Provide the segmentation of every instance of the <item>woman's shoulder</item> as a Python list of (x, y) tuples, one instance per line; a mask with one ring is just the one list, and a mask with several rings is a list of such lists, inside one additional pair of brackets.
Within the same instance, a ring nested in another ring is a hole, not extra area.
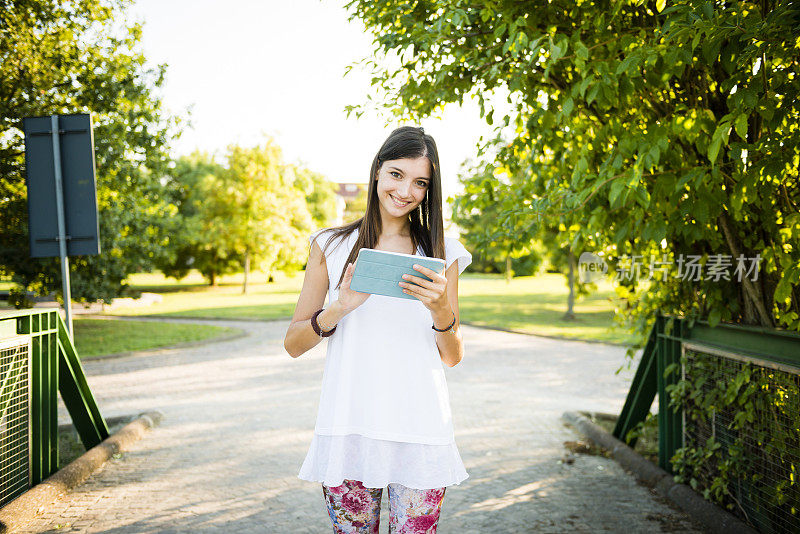
[(326, 227), (313, 231), (310, 235), (310, 239), (312, 240), (317, 237), (322, 238), (326, 240), (336, 233), (341, 228), (335, 227)]
[(321, 249), (327, 240), (327, 235), (329, 234), (330, 228), (322, 228), (314, 231), (309, 235), (309, 244), (313, 245), (314, 241), (316, 240)]
[(321, 228), (311, 232), (310, 237), (312, 239), (318, 236), (320, 236), (330, 232), (331, 228), (327, 227), (325, 228)]
[(336, 238), (336, 235), (340, 233), (341, 227), (327, 227), (316, 230), (309, 235), (309, 242), (312, 243), (316, 240), (321, 249), (325, 250), (327, 255), (329, 254), (342, 243), (349, 238), (351, 238), (356, 232), (345, 233)]
[(447, 250), (459, 251), (459, 252), (466, 248), (464, 246), (459, 237), (444, 236), (445, 246)]
[(458, 238), (454, 237), (445, 236), (446, 267), (449, 267), (453, 262), (458, 260), (459, 268), (459, 274), (471, 263), (473, 258), (471, 253), (466, 248)]

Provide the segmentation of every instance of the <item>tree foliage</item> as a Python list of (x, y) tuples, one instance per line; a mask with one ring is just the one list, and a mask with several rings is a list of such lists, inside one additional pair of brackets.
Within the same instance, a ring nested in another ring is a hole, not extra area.
[(219, 276), (249, 269), (250, 263), (268, 272), (298, 270), (304, 263), (308, 234), (316, 227), (326, 225), (335, 216), (335, 199), (334, 186), (320, 175), (299, 165), (285, 163), (279, 146), (271, 138), (263, 146), (249, 147), (230, 145), (224, 157), (225, 163), (218, 163), (212, 155), (197, 152), (179, 159), (172, 174), (169, 186), (178, 209), (182, 228), (174, 243), (175, 247), (170, 259), (159, 266), (167, 276), (182, 278), (193, 268), (199, 270), (213, 286)]
[[(466, 169), (461, 179), (465, 192), (454, 199), (451, 218), (464, 232), (464, 239), (467, 245), (476, 251), (476, 266), (489, 264), (497, 272), (505, 272), (507, 282), (516, 274), (532, 275), (542, 262), (541, 254), (536, 250), (536, 242), (539, 236), (539, 228), (509, 216), (513, 212), (507, 202), (513, 201), (516, 195), (508, 194), (513, 187), (525, 187), (526, 181), (516, 176), (509, 177), (508, 173), (489, 163)], [(500, 235), (493, 231), (499, 224), (505, 224), (513, 229), (513, 235)]]
[(54, 114), (87, 113), (93, 114), (101, 255), (70, 257), (73, 299), (80, 301), (109, 300), (123, 291), (122, 281), (132, 272), (150, 268), (161, 255), (175, 230), (174, 208), (165, 197), (160, 179), (167, 170), (169, 143), (182, 119), (165, 114), (158, 91), (164, 81), (166, 65), (149, 68), (141, 51), (141, 26), (125, 20), (124, 11), (129, 1), (64, 2), (24, 0), (11, 2), (0, 1), (0, 200), (0, 274), (11, 275), (19, 293), (30, 289), (42, 295), (62, 291), (59, 258), (31, 259), (29, 254), (22, 117)]
[(215, 285), (217, 276), (237, 272), (241, 267), (241, 256), (229, 254), (223, 244), (215, 241), (221, 232), (224, 237), (224, 228), (220, 222), (230, 208), (225, 199), (216, 194), (220, 189), (218, 177), (222, 175), (225, 169), (223, 165), (216, 162), (213, 156), (207, 153), (196, 151), (189, 155), (181, 157), (176, 160), (167, 185), (173, 204), (177, 207), (180, 230), (171, 239), (169, 245), (169, 254), (161, 258), (156, 265), (166, 276), (181, 279), (188, 275), (192, 269), (196, 269)]
[(275, 270), (297, 270), (302, 266), (306, 247), (306, 237), (313, 229), (313, 220), (303, 191), (295, 186), (296, 174), (284, 165), (281, 148), (271, 141), (260, 147), (246, 148), (233, 145), (229, 147), (226, 170), (221, 177), (222, 195), (228, 197), (229, 212), (223, 228), (227, 248), (244, 257), (251, 257), (268, 272)]
[(356, 220), (362, 217), (366, 211), (369, 184), (364, 184), (363, 187), (359, 187), (358, 193), (354, 198), (345, 201), (345, 207), (342, 216), (342, 223), (345, 224)]
[[(684, 254), (699, 255), (705, 265), (714, 254), (761, 259), (758, 280), (686, 280), (673, 271), (663, 280), (641, 287), (630, 282), (623, 290), (625, 314), (644, 340), (656, 309), (700, 318), (800, 329), (800, 220), (798, 59), (800, 55), (800, 7), (792, 1), (735, 2), (675, 1), (549, 2), (540, 3), (454, 0), (446, 3), (425, 1), (408, 3), (353, 1), (346, 5), (375, 35), (376, 51), (399, 58), (398, 69), (375, 68), (373, 84), (384, 89), (384, 106), (400, 118), (421, 118), (439, 111), (447, 102), (462, 102), (465, 96), (477, 97), (485, 120), (494, 125), (494, 110), (486, 108), (485, 94), (503, 86), (517, 111), (503, 117), (498, 129), (508, 127), (515, 132), (496, 158), (495, 165), (524, 173), (535, 186), (505, 190), (513, 215), (534, 225), (542, 217), (567, 217), (578, 236), (611, 259), (625, 255), (674, 260)], [(496, 225), (497, 236), (514, 236), (514, 225)]]
[(336, 218), (337, 212), (337, 185), (329, 180), (323, 175), (298, 164), (287, 163), (285, 167), (286, 171), (294, 176), (293, 185), (302, 192), (305, 197), (315, 226), (320, 228)]

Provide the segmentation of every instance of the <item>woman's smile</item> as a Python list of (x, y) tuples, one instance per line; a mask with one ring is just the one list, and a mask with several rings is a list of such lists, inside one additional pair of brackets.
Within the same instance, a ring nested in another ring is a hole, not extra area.
[(402, 202), (397, 198), (390, 194), (389, 194), (396, 206), (401, 207), (401, 208), (406, 206), (411, 203), (409, 202)]

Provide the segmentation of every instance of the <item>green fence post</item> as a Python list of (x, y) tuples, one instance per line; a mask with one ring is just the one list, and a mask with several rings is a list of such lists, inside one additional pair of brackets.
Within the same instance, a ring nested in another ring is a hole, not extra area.
[(63, 320), (59, 315), (58, 319), (59, 357), (59, 390), (82, 442), (87, 450), (98, 444), (109, 436), (108, 427), (98, 408), (85, 376), (84, 370)]
[[(625, 403), (613, 431), (614, 436), (624, 442), (624, 436), (640, 422), (644, 421), (649, 411), (657, 392), (656, 360), (657, 346), (657, 333), (655, 325), (651, 330)], [(628, 445), (633, 448), (637, 441), (635, 437)]]
[[(666, 436), (665, 465), (664, 469), (672, 474), (676, 473), (672, 465), (671, 459), (681, 446), (682, 438), (682, 407), (670, 407), (669, 394), (665, 392), (665, 396), (667, 411), (665, 415), (667, 432)], [(682, 341), (685, 337), (685, 332), (688, 328), (685, 320), (678, 318), (674, 318), (675, 324), (673, 338), (669, 340), (669, 349), (665, 355), (665, 369), (670, 366), (680, 366), (680, 361), (682, 350)], [(664, 386), (676, 385), (680, 378), (679, 370), (673, 370), (664, 379)]]
[(659, 428), (658, 435), (658, 457), (659, 467), (668, 471), (668, 465), (666, 453), (667, 449), (667, 441), (668, 429), (666, 416), (668, 403), (665, 391), (664, 370), (666, 366), (665, 362), (665, 358), (668, 348), (668, 341), (665, 336), (668, 329), (672, 324), (667, 325), (667, 320), (664, 316), (659, 316), (656, 321), (657, 335), (658, 339), (657, 362), (658, 414), (659, 412), (658, 423)]

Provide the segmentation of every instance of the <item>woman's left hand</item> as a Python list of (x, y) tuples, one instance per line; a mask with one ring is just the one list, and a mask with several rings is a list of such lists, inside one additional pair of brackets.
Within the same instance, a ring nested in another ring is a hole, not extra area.
[(449, 306), (446, 290), (447, 284), (447, 280), (445, 276), (421, 265), (415, 265), (414, 269), (427, 276), (431, 281), (421, 277), (405, 274), (403, 276), (405, 282), (399, 282), (405, 293), (415, 297), (423, 303), (430, 311), (434, 312), (445, 309)]

